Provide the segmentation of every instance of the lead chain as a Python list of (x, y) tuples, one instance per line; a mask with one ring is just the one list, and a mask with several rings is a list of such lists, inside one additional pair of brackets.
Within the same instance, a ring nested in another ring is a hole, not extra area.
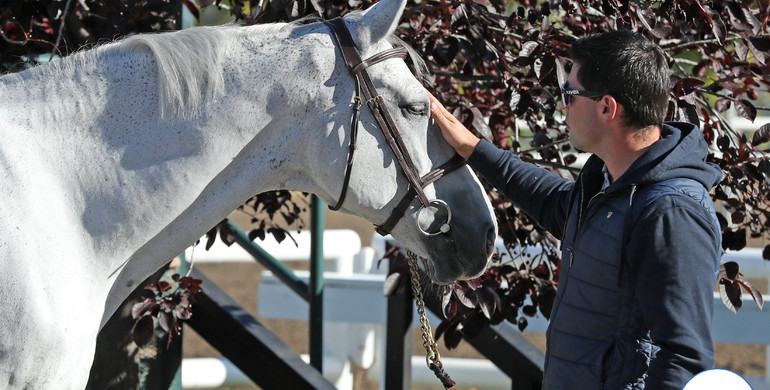
[(409, 267), (412, 290), (416, 302), (417, 312), (420, 318), (423, 346), (426, 350), (426, 362), (428, 366), (442, 383), (445, 388), (450, 390), (455, 389), (455, 383), (444, 370), (443, 367), (437, 345), (433, 337), (429, 321), (425, 312), (423, 296), (419, 279), (419, 272), (417, 262), (417, 256), (412, 252), (407, 249), (407, 262)]

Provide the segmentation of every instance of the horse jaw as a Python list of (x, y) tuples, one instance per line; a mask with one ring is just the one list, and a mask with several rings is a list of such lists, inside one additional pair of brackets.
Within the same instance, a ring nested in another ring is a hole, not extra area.
[(443, 234), (427, 237), (422, 234), (417, 227), (417, 214), (421, 206), (418, 200), (413, 201), (412, 207), (392, 231), (392, 236), (423, 260), (423, 269), (432, 282), (441, 285), (451, 284), (458, 280), (474, 279), (484, 273), (489, 264), (497, 234), (497, 224), (491, 204), (475, 174), (469, 168), (464, 167), (434, 183), (435, 195), (429, 197), (438, 198), (447, 202), (452, 210), (452, 218), (449, 231)]

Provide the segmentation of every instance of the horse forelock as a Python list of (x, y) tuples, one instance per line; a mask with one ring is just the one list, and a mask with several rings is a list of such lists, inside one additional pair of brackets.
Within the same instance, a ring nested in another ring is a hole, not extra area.
[(420, 56), (416, 50), (396, 35), (392, 35), (388, 40), (392, 45), (404, 47), (407, 50), (408, 58), (407, 64), (415, 77), (426, 87), (431, 87), (434, 83), (434, 78), (427, 65), (424, 59)]

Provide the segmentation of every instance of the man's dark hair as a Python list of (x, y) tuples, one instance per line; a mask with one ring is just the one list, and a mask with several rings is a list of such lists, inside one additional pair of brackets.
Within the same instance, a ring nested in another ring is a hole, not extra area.
[(667, 111), (668, 96), (670, 89), (670, 72), (667, 61), (662, 49), (639, 34), (626, 30), (618, 30), (584, 37), (574, 42), (568, 50), (572, 61), (580, 66), (577, 77), (584, 89), (609, 93), (625, 108), (624, 120), (627, 125), (643, 128), (662, 124)]

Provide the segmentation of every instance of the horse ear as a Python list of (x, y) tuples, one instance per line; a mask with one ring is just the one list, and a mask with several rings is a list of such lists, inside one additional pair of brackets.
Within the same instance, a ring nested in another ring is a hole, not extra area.
[(351, 26), (350, 30), (356, 44), (361, 50), (385, 38), (394, 32), (397, 27), (406, 4), (406, 0), (381, 0), (367, 10), (362, 17)]

